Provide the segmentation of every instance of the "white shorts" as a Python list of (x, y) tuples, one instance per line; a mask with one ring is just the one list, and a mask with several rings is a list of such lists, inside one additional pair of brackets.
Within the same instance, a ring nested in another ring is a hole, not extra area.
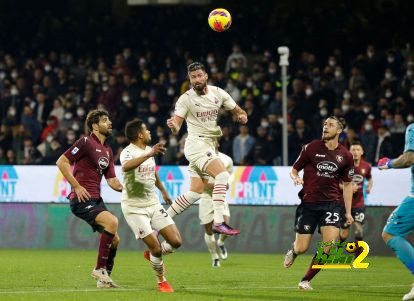
[[(211, 196), (205, 193), (203, 193), (200, 199), (199, 204), (199, 214), (200, 224), (202, 225), (207, 224), (213, 221), (214, 219), (214, 215), (213, 202)], [(230, 217), (229, 204), (225, 201), (224, 200), (225, 209), (223, 213), (223, 215)]]
[(162, 205), (158, 203), (154, 205), (146, 207), (139, 207), (131, 206), (127, 205), (122, 202), (121, 207), (123, 214), (128, 224), (135, 235), (136, 239), (143, 238), (147, 236), (152, 233), (154, 229), (158, 231), (172, 224), (175, 224)]
[(208, 164), (219, 157), (215, 150), (216, 142), (216, 138), (201, 138), (187, 137), (185, 142), (184, 153), (186, 158), (189, 162), (189, 171), (190, 177), (197, 177), (203, 179), (208, 179), (209, 175), (205, 171)]

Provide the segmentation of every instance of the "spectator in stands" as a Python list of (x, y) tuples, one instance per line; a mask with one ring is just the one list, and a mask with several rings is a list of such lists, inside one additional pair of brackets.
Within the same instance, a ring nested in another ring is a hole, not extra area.
[(239, 135), (236, 136), (233, 141), (233, 155), (232, 157), (235, 165), (244, 165), (246, 162), (246, 157), (249, 153), (255, 142), (255, 139), (250, 135), (249, 134), (249, 128), (245, 125), (241, 125), (239, 128)]
[(380, 159), (378, 158), (387, 157), (392, 157), (393, 155), (392, 145), (391, 142), (389, 130), (387, 126), (383, 125), (381, 125), (378, 129), (376, 143), (375, 157), (374, 161), (376, 162)]

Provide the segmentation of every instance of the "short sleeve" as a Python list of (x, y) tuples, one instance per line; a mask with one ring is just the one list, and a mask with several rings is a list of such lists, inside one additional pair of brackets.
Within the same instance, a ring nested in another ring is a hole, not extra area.
[(88, 137), (82, 137), (73, 144), (70, 148), (66, 150), (64, 154), (68, 159), (71, 163), (72, 163), (81, 159), (86, 152), (87, 148), (87, 143)]
[(187, 93), (186, 93), (182, 95), (181, 95), (177, 101), (175, 105), (175, 115), (185, 119), (187, 115), (189, 110), (188, 108), (187, 101), (188, 97), (189, 97)]
[(342, 181), (345, 182), (352, 182), (354, 174), (354, 163), (352, 155), (348, 152), (346, 155), (346, 164), (342, 169), (341, 175), (340, 176)]
[(114, 161), (113, 154), (111, 149), (109, 149), (109, 156), (110, 154), (109, 165), (107, 169), (106, 169), (104, 174), (106, 179), (114, 178), (116, 177)]
[(293, 165), (293, 168), (297, 170), (298, 171), (302, 170), (309, 161), (308, 153), (308, 149), (310, 144), (305, 144), (307, 145), (303, 146), (298, 158), (297, 159)]
[(132, 155), (129, 149), (125, 148), (121, 153), (120, 156), (120, 160), (122, 166), (125, 162), (126, 162), (132, 159)]
[(222, 106), (223, 106), (225, 110), (233, 110), (236, 106), (237, 105), (236, 103), (230, 95), (230, 94), (225, 91), (222, 89), (218, 88), (220, 92), (221, 96), (223, 100), (223, 102)]
[(414, 151), (414, 124), (412, 124), (408, 126), (406, 130), (405, 141), (404, 153), (405, 152), (410, 151)]

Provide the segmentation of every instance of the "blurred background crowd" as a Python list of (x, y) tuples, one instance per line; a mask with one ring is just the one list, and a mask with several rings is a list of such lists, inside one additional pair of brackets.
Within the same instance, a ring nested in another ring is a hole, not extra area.
[[(84, 133), (84, 121), (89, 109), (104, 108), (109, 111), (113, 124), (113, 135), (109, 140), (117, 162), (121, 151), (128, 143), (123, 133), (124, 123), (136, 117), (143, 119), (152, 133), (153, 143), (164, 141), (167, 146), (167, 155), (157, 159), (160, 164), (187, 164), (183, 151), (185, 128), (178, 137), (171, 135), (165, 124), (179, 96), (189, 88), (185, 66), (196, 60), (205, 63), (209, 76), (209, 84), (223, 88), (247, 111), (249, 118), (248, 126), (238, 126), (224, 110), (219, 121), (223, 131), (219, 149), (232, 157), (236, 165), (282, 165), (282, 101), (280, 69), (278, 65), (277, 46), (286, 45), (291, 48), (288, 94), (288, 161), (291, 165), (296, 159), (303, 145), (320, 137), (324, 118), (330, 115), (343, 116), (348, 123), (340, 142), (347, 146), (355, 140), (361, 141), (365, 149), (365, 157), (371, 164), (383, 156), (393, 157), (402, 152), (406, 126), (414, 121), (414, 46), (408, 35), (392, 33), (394, 28), (377, 29), (397, 9), (384, 1), (384, 6), (374, 6), (373, 20), (358, 20), (358, 11), (367, 7), (323, 4), (313, 16), (306, 16), (306, 7), (302, 6), (292, 15), (282, 13), (291, 9), (288, 4), (263, 10), (270, 12), (265, 16), (260, 16), (246, 4), (239, 7), (229, 4), (234, 19), (231, 31), (221, 34), (212, 32), (208, 27), (206, 17), (210, 8), (202, 7), (199, 13), (194, 13), (195, 7), (130, 8), (108, 1), (102, 1), (99, 9), (88, 10), (88, 6), (98, 5), (96, 1), (68, 1), (78, 9), (67, 10), (53, 6), (53, 2), (33, 16), (33, 10), (19, 10), (20, 16), (6, 15), (2, 9), (0, 38), (4, 41), (0, 46), (0, 164), (54, 164), (57, 158)], [(252, 16), (268, 18), (245, 34)], [(19, 34), (7, 34), (17, 21), (22, 23)], [(404, 15), (392, 26), (404, 28)], [(276, 23), (272, 18), (275, 11), (281, 12)], [(361, 24), (359, 36), (354, 34), (356, 24)], [(0, 8), (4, 8), (4, 1), (0, 1)], [(93, 16), (84, 12), (93, 11)]]

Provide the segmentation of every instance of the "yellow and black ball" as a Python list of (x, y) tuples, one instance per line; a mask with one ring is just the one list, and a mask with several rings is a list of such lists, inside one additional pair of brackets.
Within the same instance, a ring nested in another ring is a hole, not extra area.
[(353, 241), (352, 243), (348, 243), (346, 249), (348, 252), (352, 253), (356, 251), (356, 247), (357, 248), (355, 243)]

